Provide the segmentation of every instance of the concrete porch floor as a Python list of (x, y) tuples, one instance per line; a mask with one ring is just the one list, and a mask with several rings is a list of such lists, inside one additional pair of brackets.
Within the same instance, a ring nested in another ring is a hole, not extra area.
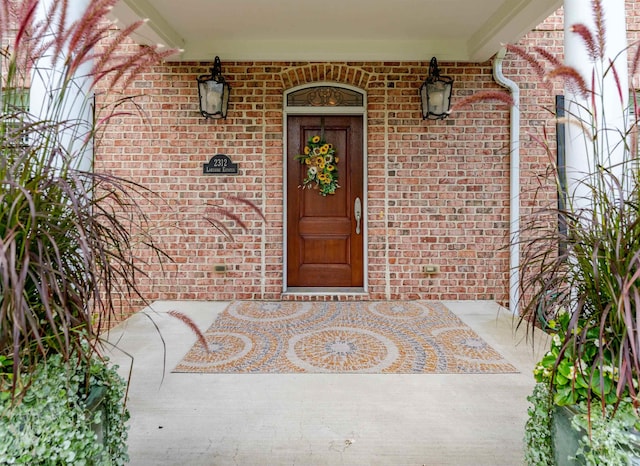
[[(205, 331), (228, 302), (161, 302), (155, 303), (146, 311), (158, 327), (166, 343), (166, 361), (163, 381), (163, 348), (160, 336), (149, 318), (139, 313), (111, 331), (109, 339), (134, 357), (128, 404), (132, 416), (128, 442), (131, 465), (178, 465), (193, 466), (226, 465), (501, 465), (510, 466), (523, 464), (523, 434), (528, 403), (526, 399), (533, 387), (532, 368), (546, 347), (546, 342), (537, 342), (534, 351), (523, 330), (516, 332), (512, 315), (491, 301), (444, 301), (445, 305), (521, 372), (512, 374), (457, 375), (321, 374), (187, 374), (170, 372), (196, 340), (188, 327), (165, 313), (173, 309), (188, 315)], [(131, 364), (130, 358), (118, 350), (109, 355), (125, 376)]]

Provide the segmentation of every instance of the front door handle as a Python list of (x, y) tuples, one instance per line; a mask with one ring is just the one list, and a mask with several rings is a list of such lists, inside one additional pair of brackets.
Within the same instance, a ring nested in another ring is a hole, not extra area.
[(355, 200), (354, 209), (354, 214), (356, 222), (356, 234), (360, 234), (361, 232), (360, 224), (362, 216), (362, 204), (361, 200), (358, 196)]

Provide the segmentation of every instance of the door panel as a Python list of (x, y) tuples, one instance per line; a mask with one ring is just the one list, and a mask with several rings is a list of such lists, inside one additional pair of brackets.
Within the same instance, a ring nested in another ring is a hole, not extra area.
[[(364, 282), (363, 257), (363, 232), (356, 234), (356, 222), (354, 216), (354, 204), (357, 197), (363, 198), (363, 120), (361, 116), (289, 116), (287, 146), (289, 159), (287, 165), (287, 217), (288, 245), (287, 282), (289, 287), (362, 287)], [(339, 161), (337, 165), (340, 186), (333, 195), (321, 196), (315, 189), (302, 189), (300, 186), (307, 168), (293, 159), (294, 155), (299, 154), (310, 137), (322, 134), (327, 142), (333, 144)]]
[(347, 263), (349, 260), (349, 236), (328, 238), (319, 236), (308, 236), (302, 235), (302, 239), (305, 243), (301, 248), (304, 254), (302, 264), (320, 264)]

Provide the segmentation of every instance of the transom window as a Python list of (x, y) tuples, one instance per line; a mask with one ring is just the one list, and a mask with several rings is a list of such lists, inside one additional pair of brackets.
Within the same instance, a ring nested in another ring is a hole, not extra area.
[(329, 86), (314, 86), (295, 91), (287, 95), (287, 106), (294, 107), (362, 107), (364, 104), (364, 95), (354, 90)]

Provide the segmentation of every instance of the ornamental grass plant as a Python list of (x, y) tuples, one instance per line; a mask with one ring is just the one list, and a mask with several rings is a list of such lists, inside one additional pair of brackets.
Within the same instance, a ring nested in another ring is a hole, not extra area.
[[(130, 38), (143, 21), (118, 29), (108, 17), (117, 0), (7, 0), (0, 3), (0, 351), (0, 463), (5, 464), (126, 464), (127, 412), (125, 405), (126, 383), (103, 355), (102, 335), (131, 299), (146, 301), (136, 287), (150, 257), (161, 264), (170, 259), (154, 241), (147, 208), (163, 200), (139, 183), (93, 170), (93, 153), (106, 126), (115, 118), (138, 118), (145, 124), (144, 112), (127, 90), (130, 83), (150, 67), (178, 51), (152, 46), (134, 46)], [(221, 218), (247, 229), (241, 218), (224, 207), (215, 205), (207, 207), (205, 219), (227, 239), (233, 236)], [(189, 326), (202, 339), (201, 332), (187, 316), (173, 311), (171, 315)], [(235, 198), (262, 216), (253, 202)], [(103, 424), (104, 439), (98, 438), (94, 424)], [(101, 104), (96, 106), (95, 94), (99, 92)]]
[[(559, 81), (577, 97), (565, 110), (565, 116), (553, 115), (551, 122), (569, 128), (583, 146), (588, 169), (567, 179), (564, 166), (558, 166), (555, 147), (544, 130), (532, 136), (545, 149), (548, 159), (549, 182), (538, 188), (544, 190), (555, 189), (559, 195), (556, 203), (542, 206), (522, 221), (517, 241), (521, 251), (519, 292), (520, 298), (519, 325), (526, 326), (532, 334), (542, 326), (551, 336), (549, 349), (536, 367), (534, 375), (540, 385), (530, 399), (533, 403), (527, 428), (528, 464), (555, 464), (550, 455), (551, 417), (539, 413), (550, 413), (555, 407), (571, 405), (577, 409), (588, 438), (576, 453), (588, 464), (620, 464), (606, 458), (619, 458), (619, 451), (599, 454), (610, 447), (595, 446), (595, 439), (608, 429), (634, 429), (640, 422), (639, 388), (640, 370), (640, 173), (638, 165), (638, 103), (633, 89), (626, 89), (618, 71), (629, 66), (632, 83), (640, 62), (640, 48), (634, 43), (611, 60), (606, 56), (606, 32), (602, 0), (591, 0), (594, 28), (581, 24), (573, 25), (569, 33), (578, 35), (587, 51), (592, 69), (591, 75), (586, 77), (540, 47), (531, 50), (509, 45), (507, 50), (529, 63), (541, 82)], [(492, 91), (476, 94), (459, 103), (459, 107), (490, 100), (513, 104), (510, 94)], [(604, 109), (611, 106), (612, 98), (627, 118), (613, 122)], [(627, 64), (627, 52), (632, 59)]]
[[(607, 406), (629, 401), (637, 407), (640, 366), (640, 174), (638, 167), (636, 134), (638, 109), (635, 94), (625, 111), (628, 118), (616, 126), (608, 125), (604, 99), (617, 94), (619, 106), (624, 107), (629, 90), (621, 87), (617, 69), (628, 65), (606, 58), (604, 21), (601, 1), (593, 0), (592, 5), (595, 28), (592, 32), (583, 24), (572, 26), (572, 33), (579, 35), (588, 51), (593, 67), (591, 79), (584, 79), (577, 70), (558, 62), (542, 50), (537, 50), (538, 56), (516, 47), (510, 49), (538, 67), (541, 79), (560, 79), (588, 104), (574, 105), (560, 122), (579, 129), (588, 157), (589, 171), (581, 174), (571, 187), (563, 177), (564, 167), (558, 167), (552, 145), (544, 140), (540, 141), (547, 150), (559, 197), (558, 207), (543, 208), (526, 220), (522, 229), (521, 292), (521, 322), (531, 325), (541, 316), (554, 335), (550, 349), (536, 369), (536, 378), (551, 385), (556, 406), (583, 402), (599, 404), (602, 410)], [(640, 50), (635, 43), (632, 70), (636, 71), (640, 57)], [(617, 86), (616, 92), (607, 94), (605, 86)]]
[[(119, 55), (119, 47), (142, 22), (117, 31), (107, 17), (116, 0), (90, 1), (81, 17), (72, 19), (69, 12), (73, 5), (68, 0), (9, 0), (0, 4), (0, 64), (2, 71), (2, 113), (0, 117), (0, 316), (0, 390), (11, 393), (16, 402), (28, 387), (35, 368), (57, 353), (65, 361), (74, 358), (89, 366), (93, 357), (97, 355), (101, 332), (116, 312), (116, 296), (135, 296), (136, 276), (142, 272), (133, 251), (133, 234), (142, 239), (157, 255), (163, 255), (146, 232), (146, 216), (136, 200), (153, 195), (142, 186), (92, 169), (92, 154), (97, 134), (114, 116), (123, 114), (117, 96), (138, 73), (175, 51), (161, 51), (156, 47), (142, 47), (133, 55)], [(98, 85), (116, 97), (112, 106), (96, 109), (93, 94)], [(43, 101), (28, 100), (28, 90), (38, 82), (43, 84)]]
[[(142, 47), (133, 55), (119, 55), (119, 47), (141, 23), (117, 31), (107, 17), (116, 0), (89, 1), (83, 14), (74, 20), (69, 12), (79, 4), (66, 0), (10, 0), (0, 3), (0, 64), (2, 84), (0, 122), (0, 434), (0, 458), (3, 464), (125, 464), (127, 460), (125, 391), (126, 383), (100, 354), (101, 333), (116, 313), (118, 303), (136, 295), (136, 277), (143, 272), (133, 246), (141, 240), (160, 257), (164, 256), (147, 231), (147, 218), (138, 201), (154, 196), (141, 185), (107, 174), (94, 172), (92, 155), (99, 131), (115, 116), (124, 114), (118, 95), (138, 73), (175, 51), (161, 51), (154, 47)], [(94, 91), (99, 87), (112, 95), (112, 105), (95, 108)], [(104, 407), (95, 412), (90, 405), (95, 392)], [(94, 432), (96, 423), (105, 424), (102, 441)], [(40, 88), (40, 97), (34, 97), (33, 88)]]

